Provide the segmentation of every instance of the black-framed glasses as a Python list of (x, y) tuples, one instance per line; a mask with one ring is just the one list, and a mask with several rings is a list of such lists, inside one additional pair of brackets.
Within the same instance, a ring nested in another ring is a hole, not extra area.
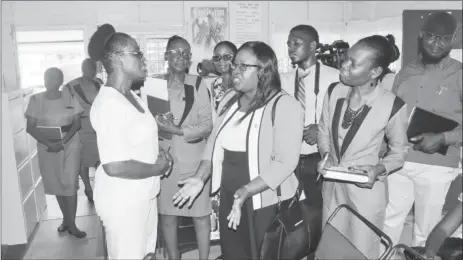
[(231, 61), (234, 57), (234, 55), (232, 54), (225, 54), (221, 55), (216, 55), (212, 56), (212, 59), (214, 62), (218, 62), (222, 60), (225, 61)]
[(242, 72), (246, 71), (248, 67), (254, 67), (258, 68), (259, 67), (258, 65), (250, 64), (239, 63), (239, 64), (232, 63), (231, 66), (231, 67), (234, 71), (237, 67), (238, 69), (238, 70)]
[(144, 55), (142, 51), (122, 51), (118, 53), (123, 54), (130, 54), (135, 56), (140, 59), (141, 59), (145, 56)]
[(192, 53), (189, 51), (184, 51), (180, 49), (176, 49), (167, 51), (166, 50), (166, 54), (169, 55), (175, 59), (182, 57), (185, 59), (190, 59), (192, 57)]
[(426, 40), (431, 40), (433, 41), (438, 40), (447, 43), (451, 42), (454, 39), (455, 35), (440, 35), (425, 31), (421, 31), (421, 37)]

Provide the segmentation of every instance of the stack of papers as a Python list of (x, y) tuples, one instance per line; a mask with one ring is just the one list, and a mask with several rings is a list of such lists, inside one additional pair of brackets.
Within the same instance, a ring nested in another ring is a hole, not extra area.
[(331, 167), (329, 168), (325, 168), (326, 172), (323, 176), (324, 178), (342, 181), (345, 181), (359, 183), (364, 183), (368, 182), (369, 178), (368, 174), (364, 171), (356, 171), (350, 170), (346, 168), (340, 167)]

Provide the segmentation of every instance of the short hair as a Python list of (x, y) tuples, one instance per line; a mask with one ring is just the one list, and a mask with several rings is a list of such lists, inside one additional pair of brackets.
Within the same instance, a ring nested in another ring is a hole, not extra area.
[(457, 21), (454, 16), (446, 12), (441, 11), (430, 14), (427, 18), (426, 18), (423, 25), (422, 30), (432, 32), (430, 33), (435, 33), (447, 35), (453, 35), (457, 31), (458, 27)]
[(374, 35), (362, 39), (357, 42), (359, 44), (363, 44), (370, 48), (374, 51), (373, 66), (377, 66), (382, 67), (383, 70), (381, 74), (378, 78), (378, 82), (382, 80), (386, 74), (391, 73), (391, 70), (389, 69), (389, 65), (394, 62), (399, 58), (400, 54), (399, 49), (395, 43), (395, 37), (390, 34), (386, 36)]
[(312, 38), (317, 44), (318, 46), (319, 42), (319, 35), (316, 29), (313, 26), (301, 24), (294, 27), (290, 30), (290, 33), (296, 31), (297, 31), (301, 32)]
[(215, 46), (213, 51), (217, 51), (215, 50), (220, 46), (224, 45), (228, 47), (232, 50), (233, 54), (235, 54), (235, 56), (238, 50), (236, 46), (236, 45), (229, 41), (222, 41), (220, 42)]
[(178, 40), (182, 40), (186, 42), (189, 46), (189, 42), (184, 38), (177, 35), (172, 35), (174, 36), (171, 36), (168, 40), (166, 48), (168, 51), (171, 47), (172, 43)]

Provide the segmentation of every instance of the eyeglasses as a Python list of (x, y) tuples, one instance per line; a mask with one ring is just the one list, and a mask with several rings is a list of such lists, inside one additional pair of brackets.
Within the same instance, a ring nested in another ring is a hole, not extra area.
[(212, 59), (214, 62), (218, 62), (222, 60), (225, 61), (231, 61), (233, 59), (234, 55), (232, 54), (225, 54), (221, 55), (216, 55), (212, 56)]
[(421, 37), (426, 40), (430, 40), (434, 41), (438, 40), (447, 43), (451, 42), (454, 38), (455, 35), (440, 35), (425, 31), (421, 31)]
[(174, 59), (179, 59), (177, 58), (183, 57), (185, 59), (190, 59), (192, 57), (192, 53), (188, 51), (183, 51), (180, 49), (176, 49), (167, 51), (166, 52), (167, 55), (171, 55)]
[(139, 51), (123, 51), (118, 53), (123, 54), (130, 54), (135, 56), (140, 59), (142, 59), (144, 56), (143, 52)]
[(238, 69), (238, 70), (242, 72), (246, 71), (248, 67), (254, 67), (258, 68), (259, 67), (258, 65), (248, 64), (242, 64), (244, 63), (237, 64), (233, 63), (232, 62), (231, 67), (234, 71), (237, 67)]

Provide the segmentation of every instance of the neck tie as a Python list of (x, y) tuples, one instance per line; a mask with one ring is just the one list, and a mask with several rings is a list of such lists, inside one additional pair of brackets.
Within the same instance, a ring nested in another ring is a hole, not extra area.
[(298, 87), (297, 92), (296, 99), (300, 102), (303, 109), (305, 115), (305, 107), (306, 103), (305, 94), (305, 86), (304, 79), (310, 74), (308, 73), (302, 72), (304, 73), (298, 73)]

